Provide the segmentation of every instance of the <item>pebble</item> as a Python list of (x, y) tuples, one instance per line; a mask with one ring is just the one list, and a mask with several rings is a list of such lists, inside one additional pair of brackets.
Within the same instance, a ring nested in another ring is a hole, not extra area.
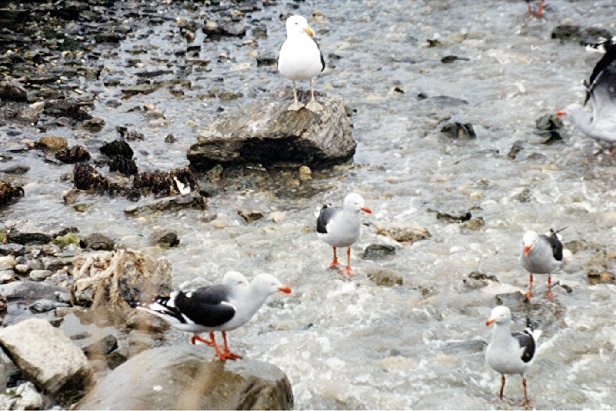
[(52, 271), (48, 270), (42, 270), (38, 269), (36, 270), (32, 270), (29, 275), (30, 279), (34, 280), (35, 281), (41, 281), (49, 277), (53, 274)]
[(210, 222), (211, 225), (216, 228), (221, 229), (225, 228), (226, 225), (225, 224), (223, 221), (217, 219)]
[(3, 270), (1, 271), (0, 272), (0, 284), (6, 284), (11, 282), (15, 280), (15, 275), (14, 271), (10, 270)]

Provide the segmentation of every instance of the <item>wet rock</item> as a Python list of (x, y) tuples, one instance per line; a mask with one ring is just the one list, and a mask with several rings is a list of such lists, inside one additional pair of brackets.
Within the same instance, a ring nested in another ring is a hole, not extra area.
[(100, 233), (92, 233), (81, 240), (79, 245), (83, 248), (86, 248), (99, 251), (109, 251), (114, 249), (115, 245), (114, 241), (110, 238)]
[(42, 107), (38, 105), (31, 106), (25, 107), (19, 110), (16, 117), (16, 120), (29, 124), (36, 124), (38, 121), (43, 109)]
[(476, 271), (472, 271), (467, 277), (462, 280), (465, 286), (472, 289), (481, 288), (489, 285), (490, 281), (494, 282), (498, 282), (498, 279), (493, 275), (489, 275)]
[[(27, 90), (18, 83), (9, 81), (0, 81), (0, 100), (5, 100), (19, 102), (27, 102)], [(4, 13), (5, 11), (1, 12)]]
[(173, 231), (161, 231), (163, 232), (158, 232), (154, 234), (153, 239), (153, 244), (157, 244), (166, 247), (175, 247), (179, 245), (180, 241), (178, 237), (177, 232)]
[(507, 157), (511, 159), (515, 159), (519, 153), (521, 151), (524, 149), (523, 142), (524, 141), (518, 140), (516, 141), (515, 141), (507, 155)]
[(121, 88), (122, 93), (126, 94), (130, 96), (138, 94), (149, 94), (157, 90), (161, 87), (161, 84), (148, 84), (144, 83), (142, 84), (127, 86)]
[(91, 360), (91, 359), (104, 357), (113, 351), (118, 348), (118, 342), (116, 337), (112, 334), (108, 334), (102, 338), (91, 343), (83, 348), (82, 350), (87, 357)]
[(560, 118), (553, 114), (547, 114), (540, 117), (536, 120), (536, 128), (539, 130), (554, 130), (559, 129), (563, 127), (563, 123)]
[(92, 118), (92, 116), (83, 109), (84, 106), (90, 104), (71, 99), (59, 99), (57, 100), (50, 100), (46, 101), (44, 111), (45, 114), (57, 117), (66, 117), (76, 121), (84, 121)]
[(132, 159), (134, 155), (133, 151), (129, 144), (124, 141), (120, 140), (115, 140), (111, 142), (104, 145), (100, 149), (101, 153), (109, 157), (119, 156), (123, 157), (127, 159)]
[(449, 55), (441, 58), (441, 63), (447, 64), (452, 63), (458, 60), (469, 61), (470, 59), (468, 58), (460, 57), (453, 55)]
[(68, 145), (66, 138), (59, 136), (44, 136), (39, 138), (38, 142), (38, 146), (46, 149), (53, 150), (60, 150), (66, 148)]
[(205, 198), (200, 196), (197, 192), (192, 192), (188, 194), (171, 197), (167, 197), (156, 200), (144, 205), (134, 205), (127, 208), (123, 211), (128, 215), (138, 215), (156, 212), (175, 211), (188, 208), (201, 210), (205, 210), (207, 207), (207, 203)]
[(22, 175), (27, 173), (30, 169), (30, 167), (26, 165), (15, 165), (0, 170), (0, 173), (10, 174), (17, 175)]
[(37, 313), (41, 313), (50, 311), (55, 309), (59, 307), (70, 307), (70, 305), (65, 303), (61, 303), (50, 299), (42, 299), (35, 302), (28, 307), (31, 312)]
[(64, 227), (58, 224), (39, 222), (32, 222), (25, 220), (7, 222), (7, 229), (6, 234), (8, 242), (12, 243), (23, 244), (23, 245), (32, 243), (45, 244), (49, 243), (53, 238), (64, 235), (77, 229), (74, 228)]
[(101, 118), (92, 118), (82, 122), (82, 125), (81, 123), (82, 128), (90, 132), (98, 132), (102, 130), (104, 128), (105, 124), (105, 120)]
[(6, 205), (12, 202), (18, 198), (24, 197), (24, 192), (23, 188), (19, 187), (14, 187), (11, 183), (0, 180), (0, 206)]
[(167, 196), (171, 194), (173, 182), (165, 172), (159, 170), (152, 172), (144, 172), (136, 174), (133, 181), (133, 187), (142, 191), (146, 194), (152, 193), (158, 196)]
[(483, 218), (481, 217), (477, 217), (462, 223), (460, 227), (475, 231), (479, 230), (483, 227), (485, 226), (485, 222)]
[(458, 122), (447, 123), (441, 130), (441, 132), (452, 138), (464, 140), (475, 139), (476, 137), (473, 127), (471, 123), (467, 123), (463, 124)]
[(367, 277), (376, 284), (380, 286), (384, 286), (403, 285), (403, 277), (399, 272), (392, 270), (380, 268), (367, 268), (366, 273)]
[(37, 391), (35, 386), (31, 382), (27, 381), (21, 384), (9, 393), (0, 394), (0, 409), (7, 410), (33, 410), (44, 409), (44, 397)]
[[(127, 127), (121, 126), (117, 126), (116, 129), (122, 138), (124, 138), (128, 140), (144, 140), (145, 137), (144, 134), (136, 131), (129, 131)], [(120, 140), (115, 140), (118, 141), (122, 141)]]
[[(4, 313), (7, 311), (8, 305), (8, 299), (5, 295), (1, 294), (0, 295), (0, 313)], [(1, 375), (0, 373), (0, 377), (1, 379)]]
[(179, 168), (173, 169), (168, 172), (169, 177), (172, 182), (172, 186), (177, 194), (187, 194), (192, 191), (198, 191), (199, 187), (198, 182), (196, 178), (189, 167), (183, 167)]
[(182, 345), (174, 347), (165, 347), (148, 350), (122, 364), (106, 377), (76, 405), (75, 410), (98, 409), (259, 409), (293, 409), (293, 396), (290, 383), (284, 373), (276, 366), (266, 363), (247, 359), (221, 362), (213, 357), (213, 350), (203, 345)]
[(46, 391), (64, 405), (68, 405), (82, 396), (91, 376), (91, 369), (86, 357), (80, 349), (61, 331), (53, 327), (48, 321), (40, 319), (28, 319), (6, 328), (0, 329), (0, 343), (27, 378)]
[(158, 317), (140, 310), (133, 310), (128, 316), (125, 324), (127, 329), (137, 329), (147, 331), (154, 334), (160, 334), (166, 332), (170, 329), (170, 325), (165, 321)]
[(122, 309), (131, 311), (129, 304), (140, 301), (149, 301), (159, 295), (167, 295), (173, 290), (171, 282), (171, 266), (168, 260), (164, 258), (155, 260), (143, 252), (128, 249), (97, 254), (75, 256), (73, 273), (74, 280), (71, 286), (71, 300), (74, 304), (112, 310)]
[(570, 41), (577, 42), (579, 41), (583, 45), (596, 43), (601, 39), (609, 39), (613, 36), (611, 32), (605, 28), (593, 27), (586, 28), (576, 25), (558, 25), (553, 30), (551, 34), (551, 38), (560, 40), (562, 42)]
[(124, 175), (128, 176), (132, 175), (136, 175), (138, 172), (138, 168), (135, 161), (132, 159), (125, 158), (121, 156), (114, 156), (109, 160), (108, 164), (111, 172), (119, 172)]
[(612, 283), (612, 284), (616, 282), (616, 277), (614, 273), (604, 270), (592, 269), (588, 271), (587, 276), (588, 280), (588, 284), (593, 285), (604, 283)]
[(110, 193), (111, 194), (120, 192), (124, 189), (118, 184), (114, 183), (100, 173), (92, 166), (86, 163), (77, 163), (73, 170), (73, 180), (75, 188), (82, 190), (102, 192)]
[(29, 278), (34, 281), (42, 281), (49, 277), (53, 274), (53, 272), (49, 270), (32, 270), (29, 274)]
[(0, 285), (0, 293), (10, 300), (28, 300), (32, 301), (47, 298), (51, 299), (54, 298), (56, 291), (66, 295), (67, 291), (65, 288), (43, 282), (19, 281), (15, 281), (8, 284)]
[(257, 209), (242, 209), (237, 211), (238, 215), (239, 215), (248, 223), (258, 220), (264, 217), (264, 215), (262, 211)]
[(8, 244), (0, 244), (0, 255), (6, 255), (21, 256), (25, 255), (26, 251), (26, 248), (21, 244), (10, 243)]
[(524, 294), (518, 291), (510, 293), (496, 295), (496, 299), (497, 305), (504, 305), (508, 307), (513, 311), (523, 311), (527, 305), (530, 301)]
[(379, 244), (371, 244), (366, 248), (364, 252), (363, 259), (376, 260), (384, 259), (393, 256), (396, 252), (395, 247), (389, 245)]
[(55, 154), (55, 158), (64, 163), (71, 164), (89, 161), (91, 157), (89, 152), (87, 150), (83, 145), (75, 145), (70, 148), (65, 148), (61, 150)]
[(72, 244), (76, 246), (80, 246), (80, 241), (79, 237), (75, 234), (71, 232), (66, 234), (65, 235), (54, 238), (53, 243), (54, 244), (58, 246), (62, 249), (66, 248), (67, 247)]
[(417, 241), (431, 238), (431, 235), (428, 230), (416, 224), (404, 222), (388, 223), (383, 223), (379, 222), (375, 224), (376, 234), (389, 237), (399, 242), (407, 242), (411, 244)]
[(202, 29), (203, 33), (206, 34), (208, 39), (215, 40), (219, 40), (225, 37), (244, 37), (248, 28), (247, 26), (240, 22), (222, 22), (220, 23), (216, 21), (207, 19)]
[[(317, 114), (305, 109), (295, 112), (286, 110), (293, 100), (291, 88), (285, 88), (278, 93), (220, 118), (198, 133), (197, 143), (190, 147), (187, 156), (192, 166), (197, 169), (207, 170), (219, 164), (259, 163), (264, 164), (297, 162), (309, 166), (321, 166), (341, 163), (351, 159), (355, 151), (356, 144), (352, 137), (351, 125), (347, 117), (343, 102), (338, 97), (324, 93), (317, 93), (317, 98), (325, 109)], [(309, 92), (300, 92), (301, 100), (306, 102), (309, 98)]]
[(436, 211), (436, 216), (437, 220), (442, 220), (451, 223), (463, 222), (468, 221), (473, 217), (470, 211), (464, 211), (457, 213), (446, 212), (442, 212), (435, 210), (428, 210), (431, 211)]

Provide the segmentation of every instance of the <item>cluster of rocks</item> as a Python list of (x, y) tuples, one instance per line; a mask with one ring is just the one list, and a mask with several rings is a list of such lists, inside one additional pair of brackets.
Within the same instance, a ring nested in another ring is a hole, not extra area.
[[(75, 409), (114, 408), (176, 408), (178, 398), (184, 398), (182, 408), (209, 407), (236, 409), (259, 408), (292, 408), (293, 400), (290, 383), (280, 369), (269, 364), (248, 360), (229, 366), (222, 366), (209, 347), (189, 346), (154, 349), (168, 330), (168, 324), (156, 317), (133, 308), (138, 302), (151, 300), (158, 295), (168, 295), (172, 290), (171, 264), (164, 258), (154, 259), (141, 251), (114, 248), (113, 241), (98, 233), (79, 239), (77, 229), (33, 225), (24, 221), (9, 223), (2, 232), (3, 242), (0, 246), (0, 314), (4, 317), (0, 331), (0, 345), (8, 355), (0, 354), (0, 406), (4, 409), (43, 409), (55, 406), (71, 407), (81, 399)], [(162, 232), (156, 239), (177, 245), (177, 237)], [(142, 373), (144, 362), (151, 372)], [(202, 379), (215, 372), (218, 377)], [(134, 395), (137, 386), (141, 395)]]

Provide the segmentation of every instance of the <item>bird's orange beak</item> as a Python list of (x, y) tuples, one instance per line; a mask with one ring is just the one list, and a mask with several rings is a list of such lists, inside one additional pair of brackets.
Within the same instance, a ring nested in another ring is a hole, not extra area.
[(527, 256), (531, 249), (531, 246), (530, 245), (526, 245), (525, 247), (524, 245), (524, 255)]
[(364, 206), (360, 208), (361, 210), (366, 212), (367, 213), (371, 214), (372, 213), (371, 209), (364, 205)]
[(281, 285), (278, 289), (278, 290), (283, 292), (287, 294), (290, 294), (292, 292), (290, 287), (286, 285)]
[(495, 322), (495, 318), (492, 317), (487, 320), (486, 321), (486, 326), (488, 326)]
[(566, 115), (566, 111), (564, 110), (560, 110), (558, 111), (557, 111), (556, 115), (559, 117), (561, 117), (565, 115)]
[(308, 35), (313, 36), (315, 35), (315, 33), (313, 29), (309, 27), (307, 27), (303, 29)]

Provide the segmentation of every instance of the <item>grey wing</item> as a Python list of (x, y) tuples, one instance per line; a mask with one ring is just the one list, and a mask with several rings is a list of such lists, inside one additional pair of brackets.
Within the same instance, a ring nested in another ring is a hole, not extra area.
[(533, 359), (535, 351), (536, 346), (535, 345), (535, 341), (532, 335), (527, 331), (525, 330), (521, 332), (512, 333), (512, 336), (519, 342), (520, 348), (524, 348), (521, 358), (523, 362), (528, 363)]
[(317, 219), (317, 233), (327, 234), (327, 230), (326, 225), (330, 222), (334, 215), (338, 214), (342, 209), (339, 207), (333, 207), (324, 205), (321, 210), (318, 218)]

